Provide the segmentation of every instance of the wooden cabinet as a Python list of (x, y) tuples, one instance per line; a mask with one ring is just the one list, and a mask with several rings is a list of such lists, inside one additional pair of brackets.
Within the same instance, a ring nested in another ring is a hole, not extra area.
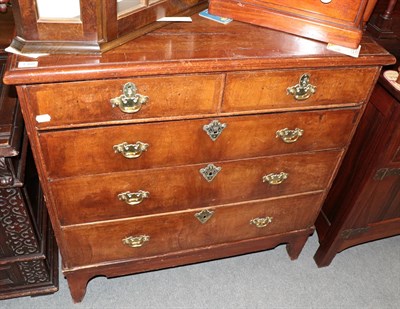
[[(330, 264), (337, 253), (352, 246), (379, 239), (400, 234), (400, 103), (400, 91), (382, 75), (373, 92), (339, 172), (316, 223), (320, 244), (314, 258), (318, 266), (322, 267)], [(400, 57), (399, 52), (400, 36), (400, 10), (395, 9), (396, 1), (379, 1), (367, 30), (388, 50), (397, 56), (397, 65), (390, 67), (385, 67), (384, 71), (397, 70)]]
[(400, 92), (393, 89), (389, 90), (392, 86), (382, 78), (374, 91), (346, 157), (325, 203), (317, 222), (317, 230), (321, 245), (315, 255), (315, 260), (320, 267), (329, 265), (337, 253), (349, 247), (369, 241), (400, 234), (400, 96)]
[[(24, 134), (24, 126), (20, 108), (17, 100), (15, 88), (11, 86), (7, 86), (0, 83), (0, 299), (32, 295), (52, 293), (58, 291), (58, 251), (41, 190), (26, 134)], [(0, 29), (0, 79), (3, 75), (7, 56), (3, 49), (10, 43), (13, 30), (12, 15), (8, 12), (1, 16)]]
[(263, 26), (282, 31), (295, 34), (303, 37), (353, 48), (358, 48), (362, 36), (364, 24), (369, 18), (377, 0), (346, 0), (342, 1), (328, 0), (304, 0), (300, 1), (286, 0), (210, 0), (210, 13), (221, 16), (228, 17), (241, 21)]
[(179, 16), (187, 16), (199, 11), (206, 6), (206, 0), (57, 0), (13, 0), (13, 11), (15, 18), (16, 34), (10, 46), (23, 53), (78, 54), (94, 54), (106, 51), (153, 30), (165, 26), (168, 22), (158, 20), (164, 17)]
[(279, 32), (236, 22), (224, 26), (193, 15), (193, 23), (185, 24), (176, 23), (139, 38), (101, 56), (53, 56), (40, 58), (36, 68), (18, 68), (18, 64), (27, 59), (13, 56), (5, 78), (7, 83), (16, 84), (48, 203), (49, 210), (63, 259), (63, 272), (67, 278), (74, 301), (80, 301), (84, 296), (88, 280), (96, 275), (118, 276), (273, 248), (285, 242), (291, 259), (297, 258), (313, 227), (323, 201), (356, 127), (382, 65), (394, 62), (394, 58), (370, 39), (364, 38), (361, 56), (356, 59), (326, 51), (324, 45)]

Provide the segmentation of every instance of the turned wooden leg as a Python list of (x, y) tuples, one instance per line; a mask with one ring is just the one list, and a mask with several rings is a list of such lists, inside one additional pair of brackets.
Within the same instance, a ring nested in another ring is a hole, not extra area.
[(66, 275), (66, 279), (67, 279), (71, 295), (74, 302), (74, 303), (78, 303), (81, 302), (86, 293), (86, 290), (87, 284), (90, 278), (87, 275), (79, 273), (70, 273)]
[(309, 236), (307, 233), (305, 236), (298, 237), (289, 242), (286, 246), (286, 249), (291, 260), (296, 260), (299, 256)]

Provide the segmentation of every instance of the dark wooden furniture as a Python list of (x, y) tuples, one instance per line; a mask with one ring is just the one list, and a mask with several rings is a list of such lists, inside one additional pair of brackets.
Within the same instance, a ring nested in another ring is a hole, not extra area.
[(388, 82), (381, 78), (373, 93), (360, 125), (345, 159), (321, 212), (316, 225), (320, 242), (320, 246), (314, 258), (319, 267), (329, 265), (337, 253), (349, 247), (377, 239), (400, 234), (400, 95), (400, 91), (396, 91)]
[[(330, 192), (325, 202), (316, 224), (320, 245), (314, 257), (317, 265), (321, 267), (329, 265), (338, 252), (355, 245), (382, 238), (400, 234), (400, 91), (396, 88), (382, 76), (381, 76), (368, 104), (356, 133)], [(399, 53), (400, 42), (397, 35), (388, 37), (377, 35), (376, 27), (372, 33), (389, 50)], [(400, 26), (400, 16), (397, 11), (393, 13), (393, 25)], [(375, 17), (382, 15), (382, 11), (378, 11), (371, 22), (375, 22)]]
[[(28, 139), (24, 132), (23, 120), (19, 106), (17, 102), (15, 88), (0, 83), (0, 299), (31, 295), (52, 293), (58, 290), (58, 250), (40, 189), (36, 170), (28, 143)], [(0, 77), (4, 70), (6, 58), (4, 47), (11, 42), (13, 31), (11, 11), (6, 14), (1, 15), (0, 30)]]
[(188, 16), (206, 7), (206, 0), (77, 0), (64, 0), (55, 2), (50, 0), (13, 0), (13, 9), (16, 26), (16, 35), (11, 45), (19, 51), (26, 53), (79, 54), (83, 53), (87, 54), (104, 52), (155, 29), (165, 26), (169, 22), (156, 22), (160, 18), (168, 16)]
[(397, 69), (400, 64), (400, 3), (396, 0), (380, 0), (377, 4), (375, 9), (367, 26), (367, 31), (379, 44), (383, 46), (394, 55), (397, 59), (397, 63), (393, 65), (393, 69)]
[(74, 301), (80, 301), (84, 296), (88, 280), (97, 275), (112, 277), (263, 250), (285, 243), (290, 257), (297, 258), (313, 227), (323, 201), (375, 83), (382, 65), (392, 63), (394, 58), (367, 37), (363, 42), (361, 56), (357, 59), (328, 51), (324, 44), (264, 28), (238, 22), (222, 25), (193, 15), (193, 23), (176, 23), (141, 37), (100, 56), (52, 56), (40, 58), (36, 68), (23, 68), (25, 59), (14, 55), (4, 79), (8, 84), (16, 84), (51, 218), (63, 259), (63, 269)]
[(304, 0), (300, 1), (286, 0), (210, 0), (209, 12), (213, 14), (232, 18), (237, 20), (267, 27), (274, 29), (325, 42), (332, 43), (352, 48), (358, 48), (362, 36), (364, 24), (369, 18), (377, 0), (346, 0), (342, 1), (328, 0)]
[(372, 17), (368, 24), (368, 31), (375, 37), (382, 39), (390, 39), (396, 36), (396, 30), (392, 28), (394, 28), (393, 17), (393, 13), (397, 4), (397, 0), (393, 0), (387, 1), (387, 5), (383, 10), (379, 7), (382, 3), (386, 4), (386, 1), (381, 0), (378, 5), (374, 12), (375, 12)]

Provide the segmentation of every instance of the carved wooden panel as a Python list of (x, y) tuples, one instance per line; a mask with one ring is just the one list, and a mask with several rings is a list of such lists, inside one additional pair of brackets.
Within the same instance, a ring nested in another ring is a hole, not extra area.
[(7, 165), (6, 160), (5, 158), (1, 157), (0, 158), (0, 188), (3, 187), (7, 187), (12, 185), (14, 181), (13, 175)]
[(32, 224), (24, 204), (24, 201), (21, 195), (20, 189), (16, 188), (5, 188), (0, 190), (0, 224), (5, 233), (0, 237), (5, 237), (5, 242), (8, 248), (10, 248), (14, 256), (38, 253), (40, 248), (36, 236), (33, 231)]

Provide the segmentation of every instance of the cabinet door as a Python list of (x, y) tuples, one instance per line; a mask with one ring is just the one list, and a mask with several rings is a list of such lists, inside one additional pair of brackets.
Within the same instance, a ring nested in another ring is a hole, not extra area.
[(362, 226), (383, 221), (400, 218), (400, 114), (400, 102), (387, 91), (379, 84), (377, 84), (363, 118), (361, 128), (369, 128), (367, 132), (374, 132), (371, 134), (366, 134), (368, 141), (364, 140), (368, 147), (368, 154), (371, 158), (370, 162), (372, 175), (366, 179), (366, 183), (360, 196), (359, 206), (361, 211), (357, 221), (357, 225)]

